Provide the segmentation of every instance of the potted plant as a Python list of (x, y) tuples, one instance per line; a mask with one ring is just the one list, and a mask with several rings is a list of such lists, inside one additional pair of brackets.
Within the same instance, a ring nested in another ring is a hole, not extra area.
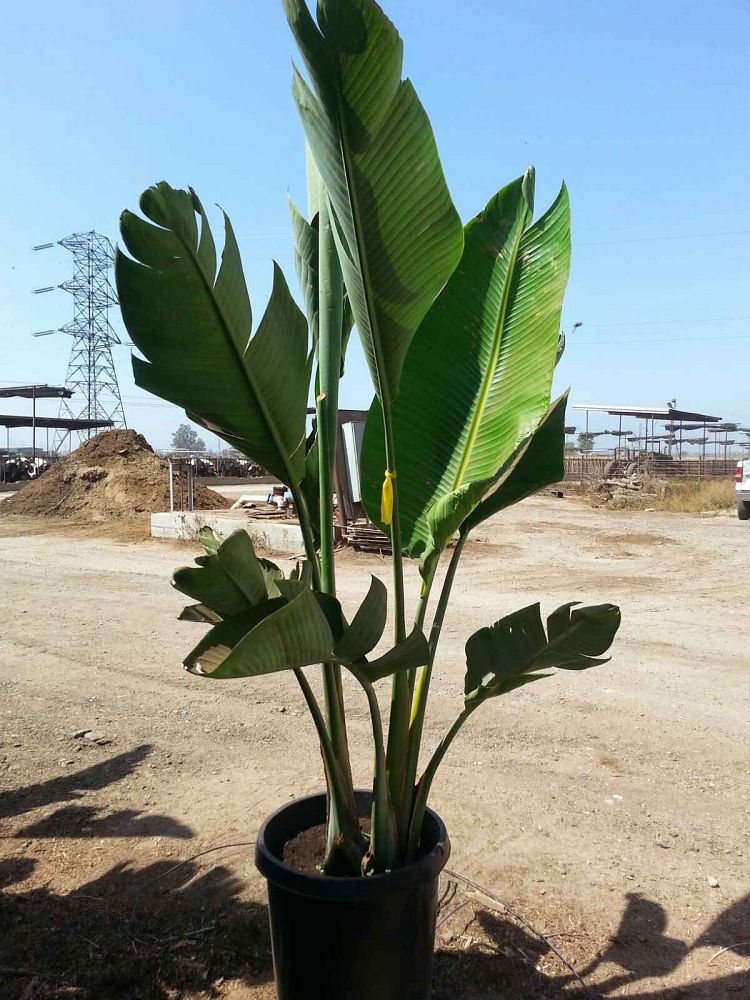
[[(464, 228), (452, 204), (428, 119), (409, 81), (401, 78), (402, 43), (395, 29), (374, 0), (319, 0), (316, 21), (303, 0), (282, 0), (308, 76), (294, 69), (293, 94), (307, 139), (308, 216), (291, 207), (295, 260), (305, 311), (299, 309), (277, 264), (266, 310), (253, 335), (251, 309), (235, 237), (227, 216), (220, 262), (207, 216), (195, 192), (159, 183), (140, 196), (141, 215), (123, 212), (115, 272), (123, 319), (142, 358), (133, 361), (137, 385), (185, 409), (189, 417), (277, 476), (293, 495), (307, 555), (289, 575), (255, 553), (249, 536), (240, 530), (222, 542), (206, 532), (197, 565), (176, 570), (173, 585), (192, 600), (180, 617), (210, 626), (184, 663), (191, 672), (211, 679), (242, 678), (293, 670), (316, 727), (324, 763), (326, 794), (291, 802), (267, 821), (259, 835), (255, 859), (268, 884), (277, 989), (280, 999), (429, 997), (438, 879), (450, 851), (445, 826), (427, 806), (435, 771), (466, 720), (489, 699), (550, 675), (550, 669), (580, 670), (602, 662), (621, 621), (617, 607), (562, 605), (543, 621), (538, 603), (506, 615), (467, 638), (463, 711), (419, 768), (424, 722), (440, 634), (462, 551), (474, 526), (563, 476), (565, 395), (550, 403), (552, 374), (561, 351), (560, 316), (570, 257), (569, 206), (564, 185), (551, 208), (533, 222), (534, 170), (503, 187)], [(372, 655), (386, 628), (388, 590), (375, 576), (359, 609), (343, 608), (337, 599), (332, 504), (339, 385), (350, 332), (356, 326), (376, 391), (362, 443), (361, 476), (366, 510), (392, 541), (393, 640), (386, 652)], [(353, 786), (346, 727), (344, 672), (362, 687), (370, 709), (374, 764), (371, 790), (357, 793)], [(421, 585), (413, 624), (406, 623), (403, 558), (419, 559)], [(320, 828), (319, 865), (306, 872), (284, 860), (291, 844), (314, 844)], [(387, 728), (381, 714), (377, 685), (387, 679), (391, 690)], [(321, 704), (304, 670), (320, 663), (323, 697)], [(309, 397), (316, 401), (312, 433), (305, 423)]]

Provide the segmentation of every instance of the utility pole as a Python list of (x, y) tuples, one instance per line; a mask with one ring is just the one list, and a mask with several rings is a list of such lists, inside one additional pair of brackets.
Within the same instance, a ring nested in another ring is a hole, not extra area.
[[(74, 259), (74, 276), (56, 287), (73, 294), (74, 318), (58, 330), (45, 330), (33, 335), (39, 337), (59, 332), (70, 335), (73, 339), (65, 383), (76, 395), (73, 405), (66, 399), (61, 400), (60, 416), (76, 419), (113, 420), (116, 427), (127, 427), (111, 346), (121, 343), (109, 320), (109, 307), (118, 303), (110, 278), (113, 261), (113, 249), (109, 239), (91, 230), (85, 233), (75, 233), (61, 240), (57, 244), (70, 251)], [(67, 435), (69, 431), (57, 431), (54, 441), (55, 450), (59, 450)], [(35, 294), (54, 291), (55, 285), (34, 290)], [(54, 243), (35, 246), (34, 251), (54, 247)], [(91, 435), (90, 431), (78, 432), (80, 440)]]

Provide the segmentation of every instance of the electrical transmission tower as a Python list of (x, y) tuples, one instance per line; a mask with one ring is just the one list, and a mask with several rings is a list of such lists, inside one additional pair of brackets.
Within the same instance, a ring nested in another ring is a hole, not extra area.
[[(72, 336), (73, 340), (65, 384), (74, 394), (73, 400), (61, 399), (60, 416), (76, 419), (113, 420), (114, 426), (125, 427), (126, 423), (111, 347), (121, 343), (109, 320), (109, 307), (118, 303), (110, 278), (113, 261), (113, 249), (109, 239), (95, 232), (71, 234), (59, 241), (59, 245), (73, 253), (75, 274), (57, 287), (74, 295), (74, 319), (57, 330), (48, 330), (35, 333), (35, 338), (61, 332)], [(59, 449), (69, 432), (60, 430), (55, 437), (55, 449)], [(34, 290), (36, 294), (54, 290), (54, 286)], [(50, 243), (32, 248), (38, 250), (50, 248), (56, 244)], [(79, 440), (92, 431), (78, 431)]]

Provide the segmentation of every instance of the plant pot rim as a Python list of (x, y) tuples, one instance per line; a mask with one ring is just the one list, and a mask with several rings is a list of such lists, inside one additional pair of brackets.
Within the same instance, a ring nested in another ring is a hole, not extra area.
[[(429, 849), (413, 863), (388, 872), (359, 877), (332, 876), (302, 871), (283, 862), (280, 857), (285, 843), (302, 831), (326, 821), (326, 797), (325, 792), (297, 798), (278, 809), (265, 820), (258, 833), (255, 848), (255, 864), (262, 875), (270, 882), (286, 890), (310, 897), (332, 901), (347, 901), (375, 899), (388, 894), (409, 890), (413, 886), (435, 879), (447, 863), (451, 847), (446, 827), (440, 816), (428, 807), (425, 816), (422, 837)], [(372, 791), (356, 790), (355, 797), (360, 817), (368, 814), (372, 798)]]

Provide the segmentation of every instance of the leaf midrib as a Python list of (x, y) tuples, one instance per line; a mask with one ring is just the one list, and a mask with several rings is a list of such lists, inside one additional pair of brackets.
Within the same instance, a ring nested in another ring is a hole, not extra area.
[(347, 193), (352, 211), (352, 220), (355, 232), (357, 261), (361, 277), (376, 365), (377, 383), (377, 393), (380, 399), (386, 424), (390, 417), (390, 389), (384, 363), (380, 328), (371, 298), (374, 294), (367, 254), (363, 247), (361, 214), (355, 186), (351, 177), (351, 151), (346, 129), (341, 97), (342, 81), (336, 56), (332, 54), (332, 61), (337, 80), (335, 91), (335, 101), (338, 137)]
[(452, 492), (463, 485), (463, 478), (472, 455), (483, 419), (486, 406), (502, 343), (513, 276), (515, 272), (519, 247), (528, 219), (528, 205), (522, 221), (518, 226), (513, 248), (506, 276), (506, 280), (494, 333), (492, 352), (486, 367), (477, 405), (475, 409), (460, 464), (453, 480)]

